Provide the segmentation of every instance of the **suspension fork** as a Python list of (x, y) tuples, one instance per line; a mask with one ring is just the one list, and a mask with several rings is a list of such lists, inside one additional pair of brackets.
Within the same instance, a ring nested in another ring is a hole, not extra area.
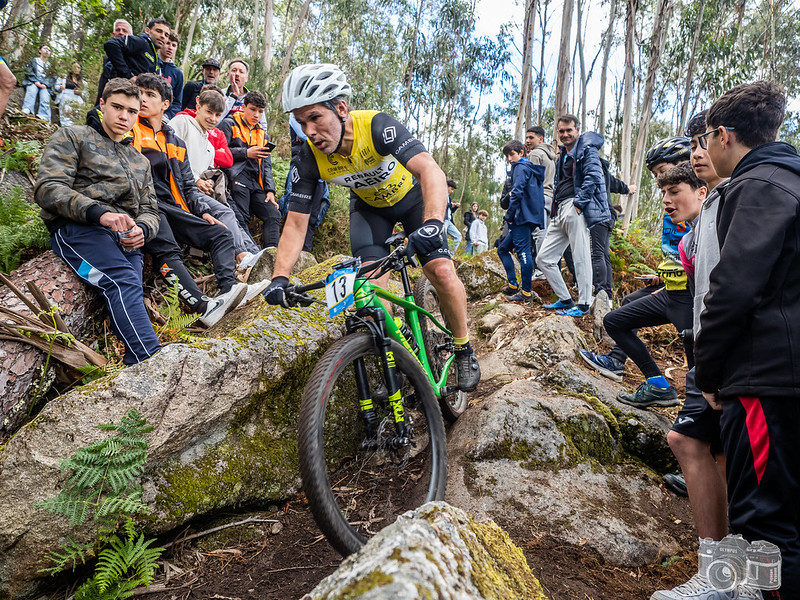
[[(359, 317), (369, 316), (373, 318), (367, 322), (380, 357), (383, 377), (388, 393), (388, 400), (392, 411), (397, 437), (392, 443), (398, 447), (406, 445), (410, 442), (411, 431), (406, 419), (401, 391), (399, 384), (400, 379), (391, 345), (391, 341), (386, 331), (385, 317), (386, 313), (383, 309), (371, 308), (359, 311)], [(365, 366), (363, 359), (357, 359), (354, 363), (356, 381), (361, 411), (365, 424), (368, 439), (375, 439), (377, 432), (377, 420)], [(363, 324), (364, 320), (358, 319)]]

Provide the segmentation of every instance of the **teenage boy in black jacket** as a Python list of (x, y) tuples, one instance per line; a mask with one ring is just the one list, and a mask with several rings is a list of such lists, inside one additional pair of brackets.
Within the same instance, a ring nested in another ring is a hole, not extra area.
[[(170, 28), (169, 22), (162, 18), (156, 18), (149, 21), (143, 33), (138, 35), (127, 35), (123, 37), (113, 37), (104, 42), (104, 49), (112, 68), (109, 77), (120, 77), (129, 79), (142, 73), (148, 72), (160, 74), (161, 70), (159, 61), (158, 50), (168, 39)], [(103, 90), (102, 88), (98, 90), (98, 96), (102, 95)]]
[[(782, 584), (779, 591), (763, 591), (763, 598), (800, 599), (800, 452), (796, 446), (800, 426), (800, 252), (800, 157), (793, 146), (775, 140), (785, 115), (786, 98), (781, 88), (773, 82), (760, 81), (735, 87), (716, 101), (706, 115), (707, 130), (697, 141), (707, 150), (719, 177), (731, 177), (728, 186), (720, 191), (720, 206), (717, 222), (721, 258), (711, 274), (695, 348), (697, 386), (712, 406), (722, 410), (721, 423), (723, 449), (726, 455), (730, 529), (750, 542), (763, 539), (778, 545), (782, 555)], [(739, 587), (738, 600), (762, 597), (748, 587)]]

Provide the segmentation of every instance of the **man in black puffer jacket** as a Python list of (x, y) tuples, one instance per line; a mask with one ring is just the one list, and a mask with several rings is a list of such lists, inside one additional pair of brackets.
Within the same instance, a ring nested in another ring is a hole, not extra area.
[[(764, 539), (777, 545), (782, 553), (782, 584), (779, 591), (764, 591), (763, 598), (798, 599), (800, 595), (800, 457), (796, 444), (800, 427), (800, 219), (800, 157), (793, 146), (775, 140), (785, 115), (786, 98), (776, 83), (761, 81), (735, 87), (716, 101), (706, 115), (707, 130), (699, 139), (721, 177), (731, 176), (729, 185), (721, 191), (717, 227), (721, 258), (710, 274), (710, 287), (700, 319), (701, 329), (695, 343), (696, 384), (712, 406), (721, 410), (722, 443), (726, 455), (730, 529), (750, 542)], [(740, 586), (738, 598), (759, 598), (750, 588)]]

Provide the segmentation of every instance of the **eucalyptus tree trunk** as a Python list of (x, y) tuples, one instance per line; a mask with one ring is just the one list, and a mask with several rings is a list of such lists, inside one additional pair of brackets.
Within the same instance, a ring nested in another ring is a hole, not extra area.
[(608, 66), (613, 38), (613, 28), (616, 20), (617, 0), (610, 0), (609, 17), (609, 22), (603, 40), (603, 59), (601, 68), (600, 85), (600, 96), (598, 110), (598, 131), (601, 135), (605, 135), (606, 121), (606, 100), (607, 82)]
[[(631, 165), (631, 137), (633, 113), (633, 83), (635, 31), (637, 7), (637, 0), (626, 0), (625, 64), (623, 90), (623, 106), (621, 140), (621, 154), (622, 180), (630, 183)], [(632, 201), (629, 195), (624, 211), (627, 217), (629, 212), (627, 204)]]
[[(666, 37), (664, 34), (668, 27), (672, 8), (672, 0), (658, 0), (650, 46), (651, 53), (649, 59), (645, 84), (639, 117), (637, 141), (632, 167), (632, 182), (639, 188), (641, 180), (641, 174), (649, 129), (649, 124), (652, 117), (652, 106), (656, 77), (659, 67)], [(628, 197), (628, 202), (623, 223), (623, 230), (627, 232), (630, 222), (637, 216), (639, 191)]]
[(584, 7), (583, 0), (577, 0), (577, 23), (576, 46), (580, 70), (580, 80), (578, 105), (580, 106), (580, 122), (581, 130), (586, 131), (586, 98), (587, 84), (586, 69), (584, 51), (584, 39), (585, 33), (583, 28), (584, 14), (583, 16)]
[(677, 134), (681, 135), (685, 127), (688, 116), (689, 97), (691, 89), (693, 76), (696, 64), (696, 53), (700, 35), (702, 30), (705, 1), (699, 0), (699, 7), (697, 21), (690, 52), (690, 57), (686, 77)]
[(545, 46), (548, 35), (547, 29), (548, 21), (547, 11), (549, 6), (550, 0), (545, 0), (538, 5), (541, 12), (543, 6), (543, 11), (539, 15), (540, 26), (541, 30), (539, 71), (537, 79), (538, 89), (538, 99), (537, 124), (541, 124), (543, 113), (543, 95), (545, 80), (544, 70), (545, 68)]
[(181, 63), (181, 69), (188, 79), (188, 71), (190, 64), (190, 55), (193, 43), (193, 40), (200, 9), (199, 5), (195, 5), (184, 50), (183, 59)]
[(522, 54), (523, 58), (522, 69), (522, 80), (520, 92), (519, 107), (518, 107), (514, 138), (520, 140), (524, 139), (524, 129), (531, 126), (531, 105), (533, 92), (532, 69), (533, 36), (535, 20), (536, 0), (526, 0), (525, 4), (524, 31)]
[(264, 21), (264, 42), (262, 54), (262, 62), (264, 66), (265, 72), (268, 76), (271, 70), (271, 64), (273, 53), (273, 45), (274, 5), (273, 0), (265, 0)]
[(555, 118), (556, 122), (559, 117), (568, 112), (567, 99), (567, 95), (569, 88), (569, 60), (571, 29), (573, 6), (573, 0), (564, 0), (563, 4), (562, 23), (557, 74), (555, 98)]
[[(307, 16), (311, 0), (305, 0), (298, 17), (287, 48), (282, 64), (279, 79), (279, 85), (278, 89), (282, 89), (283, 84), (288, 73), (291, 57), (300, 32)], [(275, 100), (276, 104), (281, 102), (281, 94), (276, 94)]]
[(21, 25), (30, 21), (34, 16), (34, 0), (16, 0), (11, 3), (11, 8), (2, 32), (0, 32), (0, 50), (6, 58), (13, 60), (19, 60), (22, 55), (26, 38), (26, 30)]
[(417, 46), (421, 19), (424, 10), (425, 0), (420, 0), (416, 15), (411, 50), (407, 72), (406, 87), (404, 98), (404, 125), (408, 126), (409, 120), (411, 117), (411, 89), (415, 67)]
[(253, 0), (252, 28), (250, 40), (250, 64), (254, 65), (258, 57), (259, 26), (259, 20), (258, 15), (260, 15), (260, 0)]

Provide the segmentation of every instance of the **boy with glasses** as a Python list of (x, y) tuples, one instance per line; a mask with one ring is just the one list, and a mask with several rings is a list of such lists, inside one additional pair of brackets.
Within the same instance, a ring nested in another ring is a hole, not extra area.
[(695, 346), (697, 386), (711, 406), (721, 411), (722, 446), (726, 457), (730, 530), (750, 542), (762, 539), (777, 545), (782, 555), (782, 582), (780, 590), (756, 590), (744, 584), (737, 589), (739, 599), (768, 598), (796, 600), (800, 597), (800, 459), (796, 441), (800, 425), (800, 335), (796, 324), (800, 322), (800, 186), (800, 157), (792, 145), (775, 141), (785, 116), (786, 96), (775, 82), (760, 81), (735, 87), (713, 103), (706, 116), (706, 133), (698, 142), (705, 147), (718, 175), (731, 179), (721, 191), (717, 227), (720, 246), (720, 259), (711, 274)]

